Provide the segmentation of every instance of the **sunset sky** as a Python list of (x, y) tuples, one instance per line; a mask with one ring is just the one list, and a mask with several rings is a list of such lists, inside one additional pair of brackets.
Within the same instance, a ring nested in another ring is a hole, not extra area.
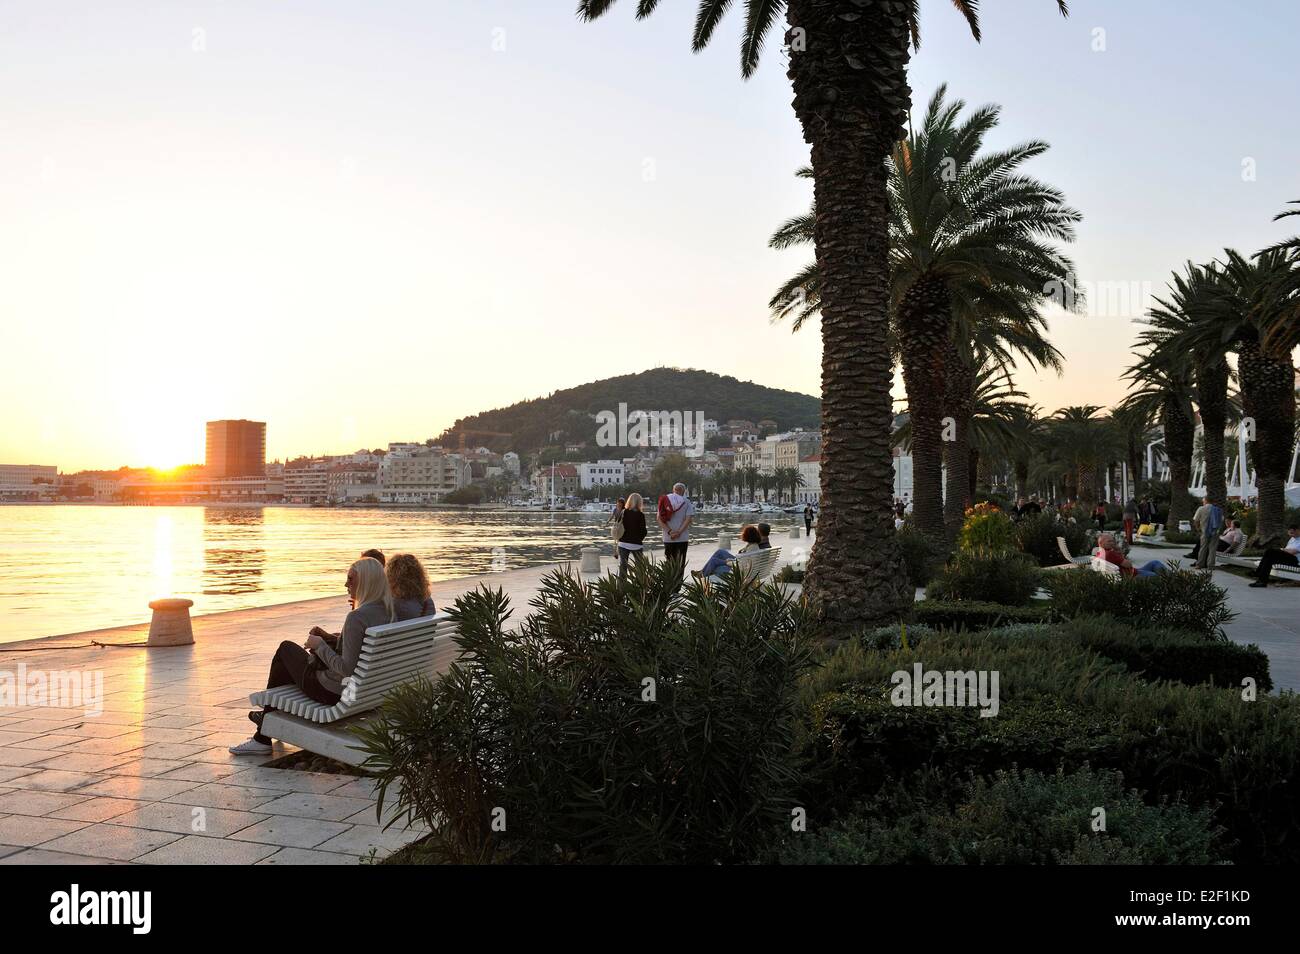
[[(577, 21), (574, 0), (211, 0), (39, 2), (0, 2), (0, 187), (2, 463), (54, 463), (64, 470), (201, 461), (205, 419), (246, 417), (267, 421), (269, 456), (340, 452), (433, 436), (461, 415), (659, 364), (703, 369), (817, 394), (821, 343), (815, 327), (795, 336), (767, 321), (768, 296), (808, 255), (767, 249), (770, 231), (809, 203), (810, 185), (792, 175), (807, 159), (775, 33), (758, 76), (744, 83), (738, 69), (739, 2), (705, 54), (689, 53), (694, 1), (672, 0), (642, 23), (627, 0), (595, 25)], [(1042, 137), (1054, 148), (1028, 170), (1060, 188), (1085, 217), (1073, 253), (1085, 281), (1160, 290), (1172, 270), (1235, 246), (1249, 253), (1294, 231), (1270, 218), (1300, 193), (1295, 52), (1300, 6), (1290, 2), (1076, 0), (1066, 21), (1049, 0), (992, 0), (982, 5), (984, 43), (976, 44), (947, 0), (927, 0), (911, 80), (918, 109), (942, 80), (971, 104), (1002, 103), (1004, 121), (991, 146)], [(1125, 314), (1057, 317), (1051, 330), (1069, 365), (1063, 377), (1018, 379), (1041, 406), (1117, 400), (1140, 305)]]

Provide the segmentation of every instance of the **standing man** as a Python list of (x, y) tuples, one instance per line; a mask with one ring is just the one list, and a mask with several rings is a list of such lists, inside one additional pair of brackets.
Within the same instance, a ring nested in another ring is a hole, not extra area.
[(813, 524), (813, 520), (814, 516), (812, 508), (810, 504), (806, 504), (804, 514), (804, 519), (806, 530), (806, 534), (805, 535), (810, 537)]
[(693, 503), (686, 497), (686, 486), (680, 482), (675, 484), (671, 493), (660, 499), (657, 511), (657, 521), (662, 530), (665, 547), (665, 560), (677, 564), (677, 574), (679, 585), (683, 577), (689, 539), (689, 530), (695, 511)]
[(1199, 569), (1213, 570), (1216, 562), (1218, 537), (1223, 527), (1223, 510), (1211, 502), (1210, 497), (1206, 496), (1202, 498), (1202, 504), (1193, 515), (1193, 524), (1199, 534), (1199, 541), (1195, 566)]

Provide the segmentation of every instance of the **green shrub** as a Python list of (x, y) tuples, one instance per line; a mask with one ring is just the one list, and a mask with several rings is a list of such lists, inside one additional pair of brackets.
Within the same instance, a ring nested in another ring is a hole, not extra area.
[(1057, 537), (1064, 537), (1070, 553), (1078, 556), (1087, 552), (1085, 529), (1080, 525), (1057, 522), (1050, 514), (1024, 517), (1015, 524), (1016, 541), (1021, 550), (1035, 558), (1041, 568), (1060, 565), (1066, 562), (1057, 542)]
[[(801, 739), (809, 760), (809, 803), (843, 807), (903, 781), (917, 768), (988, 775), (1013, 763), (1051, 773), (1058, 762), (1069, 771), (1088, 764), (1122, 771), (1128, 784), (1146, 793), (1148, 800), (1183, 798), (1192, 808), (1211, 808), (1236, 843), (1230, 856), (1239, 863), (1300, 863), (1300, 695), (1247, 697), (1241, 690), (1144, 680), (1071, 638), (1069, 624), (976, 632), (939, 631), (927, 634), (919, 650), (876, 652), (850, 641), (826, 665), (806, 677), (799, 697), (809, 716)], [(896, 708), (887, 702), (890, 674), (919, 662), (934, 670), (997, 670), (1000, 674), (1000, 714), (983, 720), (974, 709)]]
[[(787, 838), (777, 859), (788, 864), (1206, 864), (1222, 860), (1221, 833), (1208, 808), (1191, 809), (1180, 803), (1147, 805), (1137, 792), (1125, 789), (1121, 773), (1084, 767), (1072, 772), (998, 771), (990, 778), (976, 778), (965, 785), (955, 808), (900, 787), (823, 829)], [(1104, 809), (1105, 831), (1092, 830), (1097, 808)]]
[(1078, 640), (1082, 646), (1120, 663), (1149, 680), (1171, 680), (1191, 685), (1208, 683), (1221, 687), (1240, 688), (1245, 678), (1253, 679), (1261, 692), (1271, 691), (1273, 684), (1270, 676), (1268, 656), (1255, 645), (1241, 645), (1224, 638), (1207, 639), (1204, 634), (1179, 630), (1138, 628), (1085, 617), (1064, 626), (1060, 635)]
[(941, 555), (934, 543), (924, 534), (909, 523), (905, 523), (897, 532), (896, 536), (904, 561), (910, 583), (914, 587), (922, 587), (927, 585), (933, 576)]
[(917, 623), (933, 628), (977, 630), (1026, 623), (1042, 623), (1051, 618), (1051, 609), (1044, 601), (1037, 605), (1015, 606), (989, 602), (965, 601), (961, 602), (927, 599), (914, 604), (914, 617)]
[(775, 582), (782, 583), (802, 584), (804, 580), (805, 570), (797, 569), (792, 565), (786, 565), (774, 576)]
[(1110, 615), (1135, 626), (1184, 630), (1210, 637), (1223, 636), (1222, 626), (1236, 617), (1227, 607), (1227, 591), (1213, 583), (1209, 574), (1197, 572), (1169, 572), (1143, 578), (1079, 571), (1047, 574), (1043, 584), (1050, 594), (1053, 613), (1062, 620), (1085, 615)]
[[(776, 828), (786, 829), (802, 778), (794, 750), (798, 680), (812, 666), (811, 633), (802, 609), (773, 585), (761, 586), (735, 573), (706, 589), (694, 583), (680, 590), (670, 564), (633, 564), (626, 587), (611, 575), (589, 585), (559, 570), (544, 577), (531, 614), (515, 628), (507, 597), (486, 587), (461, 596), (451, 611), (463, 655), (440, 681), (399, 688), (360, 735), (383, 798), (396, 793), (396, 819), (418, 819), (438, 830), (450, 861), (709, 863), (747, 861)], [(493, 830), (502, 807), (509, 813), (504, 831)]]
[(984, 502), (967, 509), (958, 536), (958, 544), (961, 550), (988, 553), (1001, 554), (1015, 549), (1015, 530), (1009, 514), (992, 504)]
[(1195, 545), (1199, 540), (1199, 534), (1195, 532), (1183, 532), (1166, 528), (1163, 537), (1165, 542), (1183, 545)]
[(972, 551), (958, 551), (946, 566), (939, 570), (926, 589), (927, 598), (938, 600), (991, 602), (1012, 606), (1022, 606), (1028, 603), (1038, 589), (1041, 574), (1035, 560), (1026, 554), (1014, 552), (1000, 554)]

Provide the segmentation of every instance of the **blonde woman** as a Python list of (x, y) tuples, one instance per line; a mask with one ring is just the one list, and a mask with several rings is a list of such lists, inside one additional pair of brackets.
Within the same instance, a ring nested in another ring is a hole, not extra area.
[[(291, 641), (282, 641), (273, 658), (266, 688), (294, 685), (315, 701), (329, 706), (337, 703), (343, 691), (343, 679), (351, 675), (357, 665), (366, 628), (392, 622), (398, 618), (383, 566), (377, 560), (368, 557), (356, 561), (348, 571), (347, 588), (355, 607), (347, 616), (336, 649), (317, 628), (308, 635), (305, 648)], [(261, 722), (268, 708), (249, 713), (249, 718), (259, 727), (251, 739), (230, 748), (232, 754), (266, 755), (271, 751), (271, 739), (261, 733)]]
[(619, 559), (619, 580), (625, 579), (628, 559), (634, 557), (639, 563), (643, 558), (643, 544), (647, 531), (647, 524), (643, 509), (643, 502), (640, 494), (634, 493), (628, 496), (622, 515), (623, 532), (618, 541), (617, 548)]

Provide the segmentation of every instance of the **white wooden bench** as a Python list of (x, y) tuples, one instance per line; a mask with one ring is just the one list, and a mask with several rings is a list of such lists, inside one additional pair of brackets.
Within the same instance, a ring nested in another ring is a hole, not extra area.
[(1067, 562), (1062, 564), (1042, 568), (1051, 571), (1082, 568), (1088, 565), (1091, 559), (1088, 555), (1075, 556), (1070, 553), (1068, 546), (1064, 537), (1058, 536), (1056, 541), (1060, 552)]
[(1118, 576), (1121, 574), (1121, 568), (1103, 557), (1095, 554), (1090, 559), (1090, 569), (1096, 572)]
[[(754, 550), (739, 554), (730, 562), (731, 572), (739, 570), (745, 573), (747, 577), (760, 581), (764, 580), (773, 575), (779, 562), (781, 547), (771, 547), (763, 549)], [(701, 581), (706, 583), (711, 579), (720, 578), (716, 577), (700, 577)]]
[(254, 693), (249, 697), (252, 705), (274, 707), (262, 720), (262, 734), (357, 767), (367, 757), (356, 745), (349, 728), (365, 720), (394, 688), (423, 676), (431, 678), (446, 671), (460, 651), (453, 638), (455, 626), (444, 612), (431, 616), (367, 628), (355, 672), (344, 680), (344, 692), (339, 702), (331, 706), (314, 701), (296, 686), (282, 686)]

